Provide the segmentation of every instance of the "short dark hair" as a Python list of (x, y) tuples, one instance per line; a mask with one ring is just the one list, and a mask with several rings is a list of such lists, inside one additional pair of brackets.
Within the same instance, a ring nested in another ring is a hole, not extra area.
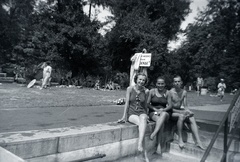
[(165, 83), (165, 78), (166, 77), (161, 76), (157, 77), (157, 78), (155, 82), (156, 84), (159, 79), (160, 79), (164, 80)]
[(146, 80), (144, 85), (146, 85), (148, 81), (147, 75), (144, 73), (137, 73), (134, 77), (134, 82), (137, 83), (138, 76), (141, 75), (146, 77)]
[(176, 75), (173, 77), (173, 81), (175, 78), (180, 78), (182, 82), (182, 79), (180, 75)]

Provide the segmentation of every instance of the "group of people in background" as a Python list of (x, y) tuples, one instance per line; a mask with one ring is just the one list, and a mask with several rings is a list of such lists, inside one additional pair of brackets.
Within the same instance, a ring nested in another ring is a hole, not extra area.
[[(220, 101), (224, 100), (223, 99), (226, 87), (226, 83), (225, 85), (224, 79), (221, 78), (220, 81), (217, 86), (217, 90), (218, 92), (216, 96), (220, 97)], [(197, 79), (196, 83), (197, 91), (198, 95), (201, 95), (201, 89), (204, 85), (204, 81), (202, 77), (200, 76), (198, 76)]]
[(180, 148), (184, 148), (185, 144), (183, 141), (182, 133), (184, 122), (190, 124), (191, 129), (196, 139), (196, 144), (199, 148), (204, 149), (199, 137), (198, 131), (198, 127), (195, 120), (193, 112), (188, 109), (187, 102), (187, 91), (182, 88), (182, 80), (180, 76), (175, 76), (173, 80), (173, 86), (169, 91), (165, 87), (166, 83), (164, 77), (157, 77), (155, 85), (157, 87), (149, 90), (144, 87), (148, 79), (145, 73), (137, 73), (134, 78), (135, 85), (129, 86), (126, 93), (126, 101), (124, 109), (123, 117), (117, 122), (121, 123), (128, 122), (138, 125), (139, 134), (138, 147), (138, 151), (145, 152), (144, 147), (145, 143), (144, 140), (148, 119), (152, 120), (156, 122), (155, 128), (153, 132), (151, 133), (150, 138), (152, 140), (157, 137), (157, 142), (156, 153), (161, 154), (160, 136), (164, 126), (168, 120), (174, 120), (177, 122), (178, 138), (178, 143)]

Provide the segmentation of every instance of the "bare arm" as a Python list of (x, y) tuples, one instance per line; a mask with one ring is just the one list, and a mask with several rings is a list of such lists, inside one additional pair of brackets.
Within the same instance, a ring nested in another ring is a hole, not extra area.
[[(150, 95), (150, 92), (147, 88), (145, 91), (146, 98), (145, 101), (145, 107), (143, 107), (147, 110), (146, 111), (148, 115), (148, 99)], [(146, 99), (147, 99), (147, 100), (146, 101)]]
[(49, 66), (47, 71), (50, 73), (51, 76), (52, 71), (52, 67)]
[(185, 110), (185, 114), (188, 116), (192, 116), (195, 114), (191, 111), (190, 110), (187, 103), (187, 93), (188, 92), (184, 91), (184, 96), (183, 105)]
[(183, 105), (185, 109), (189, 110), (187, 102), (187, 93), (184, 89), (183, 94)]
[(130, 87), (127, 88), (126, 96), (126, 100), (124, 108), (123, 117), (119, 120), (117, 121), (120, 122), (126, 122), (128, 120), (127, 117), (127, 113), (129, 106), (130, 95), (132, 88)]
[(168, 90), (166, 93), (167, 100), (167, 104), (166, 108), (163, 109), (163, 111), (170, 111), (168, 110), (172, 109), (172, 105), (170, 93)]
[(157, 110), (154, 106), (151, 105), (151, 99), (154, 94), (154, 89), (151, 89), (148, 96), (147, 103), (148, 108), (154, 111), (158, 111)]

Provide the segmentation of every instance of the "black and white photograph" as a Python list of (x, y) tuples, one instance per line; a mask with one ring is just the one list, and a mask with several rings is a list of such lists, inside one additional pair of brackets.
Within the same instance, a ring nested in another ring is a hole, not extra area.
[(182, 162), (240, 162), (240, 27), (240, 0), (235, 0), (0, 0), (0, 162)]

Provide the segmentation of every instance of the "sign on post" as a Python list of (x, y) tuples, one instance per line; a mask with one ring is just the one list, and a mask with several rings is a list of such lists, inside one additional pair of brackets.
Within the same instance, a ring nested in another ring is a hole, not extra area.
[(150, 67), (151, 63), (151, 53), (142, 53), (140, 60), (140, 65), (138, 66), (143, 67)]

